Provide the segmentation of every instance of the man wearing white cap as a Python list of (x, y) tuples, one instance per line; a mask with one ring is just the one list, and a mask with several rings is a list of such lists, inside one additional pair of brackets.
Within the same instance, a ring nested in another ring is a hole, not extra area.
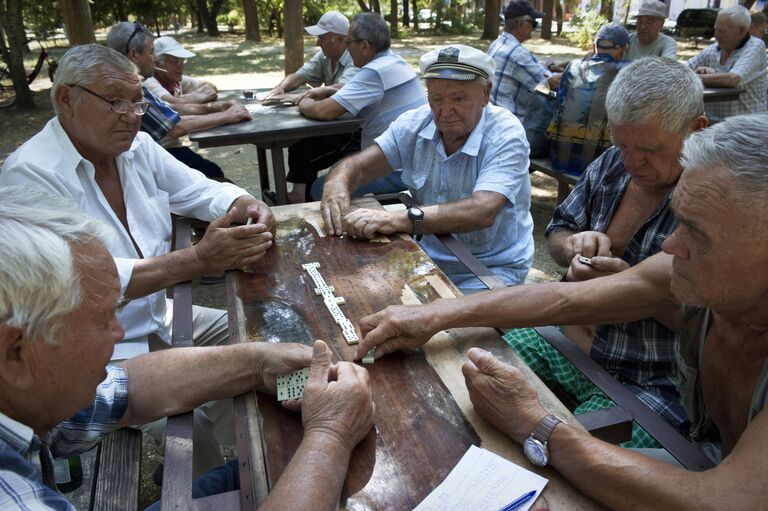
[[(306, 32), (317, 37), (317, 45), (321, 48), (310, 61), (297, 71), (287, 76), (269, 92), (266, 99), (282, 100), (296, 103), (304, 97), (303, 93), (288, 95), (284, 94), (306, 84), (316, 87), (324, 85), (335, 90), (340, 88), (353, 77), (358, 71), (347, 48), (345, 40), (349, 27), (349, 22), (345, 15), (337, 11), (329, 11), (322, 15), (317, 24), (305, 28)], [(288, 162), (289, 170), (287, 181), (294, 184), (288, 195), (289, 202), (296, 203), (311, 200), (309, 190), (319, 171), (330, 166), (345, 156), (352, 154), (360, 150), (360, 133), (337, 134), (303, 139), (290, 146)]]
[(666, 6), (663, 2), (656, 0), (646, 0), (641, 6), (638, 12), (636, 32), (630, 35), (630, 44), (626, 56), (627, 60), (634, 60), (645, 57), (665, 57), (676, 59), (677, 53), (677, 45), (675, 40), (671, 37), (660, 33), (666, 16)]
[[(506, 109), (489, 104), (491, 81), (496, 66), (493, 59), (481, 51), (465, 45), (454, 45), (430, 51), (421, 58), (420, 67), (427, 86), (429, 104), (400, 115), (375, 142), (361, 153), (345, 159), (333, 169), (324, 189), (321, 210), (330, 235), (348, 233), (359, 238), (372, 238), (375, 234), (411, 233), (430, 256), (460, 289), (480, 289), (483, 285), (432, 236), (421, 238), (422, 234), (456, 233), (474, 255), (508, 285), (523, 283), (533, 258), (532, 219), (530, 213), (529, 147), (520, 121)], [(402, 169), (402, 178), (418, 206), (402, 211), (384, 211), (361, 209), (350, 212), (350, 195), (362, 185), (391, 173), (393, 169)]]
[(163, 36), (154, 40), (155, 57), (156, 63), (154, 76), (147, 78), (144, 82), (144, 86), (148, 88), (154, 95), (170, 104), (183, 103), (206, 103), (217, 99), (217, 87), (212, 83), (185, 75), (184, 70), (186, 59), (193, 57), (197, 54), (186, 49), (172, 37)]

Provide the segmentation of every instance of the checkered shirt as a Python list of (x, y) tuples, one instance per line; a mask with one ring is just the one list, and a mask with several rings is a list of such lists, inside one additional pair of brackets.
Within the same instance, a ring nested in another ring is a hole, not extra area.
[(147, 87), (143, 86), (143, 100), (150, 105), (146, 113), (142, 116), (141, 123), (141, 130), (147, 132), (156, 142), (160, 142), (180, 120), (181, 116), (167, 103), (163, 101), (153, 94)]

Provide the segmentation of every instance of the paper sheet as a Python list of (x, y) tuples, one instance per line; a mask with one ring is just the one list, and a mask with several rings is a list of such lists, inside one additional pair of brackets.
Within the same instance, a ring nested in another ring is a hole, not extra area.
[(524, 494), (535, 490), (538, 494), (526, 504), (519, 508), (522, 511), (528, 511), (542, 491), (548, 480), (501, 457), (491, 452), (473, 445), (469, 449), (442, 483), (416, 507), (414, 511), (463, 511), (467, 510), (480, 511), (497, 511)]

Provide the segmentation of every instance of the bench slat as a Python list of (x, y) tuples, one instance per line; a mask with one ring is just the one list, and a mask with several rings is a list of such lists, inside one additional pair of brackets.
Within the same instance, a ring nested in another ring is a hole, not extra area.
[(121, 428), (114, 431), (99, 444), (94, 474), (90, 509), (97, 511), (134, 511), (138, 509), (139, 501), (139, 488), (142, 436), (141, 431), (133, 428)]

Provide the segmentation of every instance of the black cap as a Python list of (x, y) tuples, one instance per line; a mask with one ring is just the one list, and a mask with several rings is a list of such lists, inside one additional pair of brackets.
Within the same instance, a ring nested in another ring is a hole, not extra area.
[(504, 16), (505, 20), (525, 16), (529, 16), (535, 19), (544, 17), (544, 13), (536, 10), (528, 0), (511, 0), (504, 11)]

